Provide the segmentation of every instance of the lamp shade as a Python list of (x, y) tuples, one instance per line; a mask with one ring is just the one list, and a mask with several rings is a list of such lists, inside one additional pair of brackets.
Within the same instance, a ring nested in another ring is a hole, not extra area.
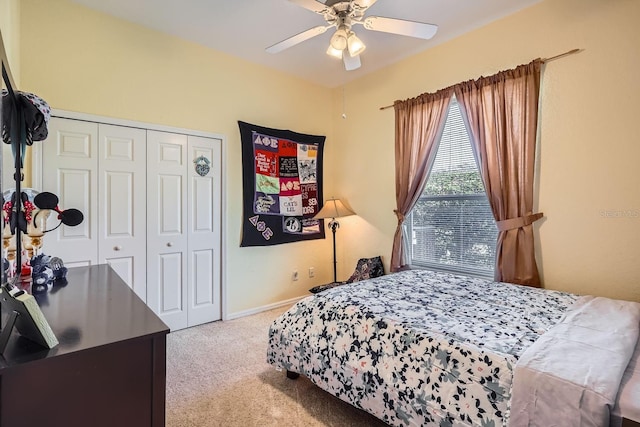
[(342, 60), (343, 50), (340, 50), (336, 49), (331, 45), (330, 44), (326, 52), (327, 54), (328, 55)]
[(347, 31), (343, 28), (338, 28), (331, 38), (330, 40), (330, 44), (334, 49), (338, 50), (342, 50), (346, 48), (348, 43), (347, 40), (347, 35), (348, 37)]
[(354, 34), (356, 33), (351, 32), (348, 37), (347, 43), (349, 52), (352, 57), (356, 56), (362, 53), (366, 48), (365, 44)]
[(313, 217), (314, 219), (335, 218), (348, 216), (356, 214), (343, 204), (340, 199), (331, 198), (327, 200), (321, 210)]

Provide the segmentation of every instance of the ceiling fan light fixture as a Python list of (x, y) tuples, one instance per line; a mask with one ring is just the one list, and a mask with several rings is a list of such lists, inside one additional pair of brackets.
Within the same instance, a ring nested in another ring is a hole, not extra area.
[(349, 54), (353, 57), (358, 55), (362, 53), (366, 48), (365, 44), (354, 34), (356, 33), (351, 32), (347, 40)]
[(343, 51), (344, 50), (340, 50), (336, 49), (331, 45), (330, 44), (326, 52), (327, 54), (328, 55), (334, 57), (338, 59), (342, 59)]
[(341, 51), (346, 48), (348, 43), (347, 40), (347, 33), (344, 29), (340, 28), (336, 30), (336, 31), (331, 38), (330, 44), (333, 49)]
[(378, 32), (402, 35), (426, 40), (432, 38), (438, 29), (437, 25), (408, 20), (376, 16), (365, 16), (370, 7), (375, 4), (378, 0), (288, 0), (308, 10), (320, 15), (324, 18), (326, 25), (320, 25), (290, 37), (267, 48), (266, 51), (270, 53), (277, 53), (321, 34), (330, 29), (334, 29), (326, 53), (331, 56), (342, 59), (346, 71), (351, 71), (361, 67), (360, 54), (366, 50), (365, 44), (352, 30), (353, 25), (362, 25), (364, 29)]

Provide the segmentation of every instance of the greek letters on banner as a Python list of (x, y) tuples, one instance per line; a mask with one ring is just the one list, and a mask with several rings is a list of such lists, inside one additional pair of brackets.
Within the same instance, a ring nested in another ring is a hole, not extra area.
[(324, 239), (324, 220), (315, 220), (311, 218), (321, 209), (322, 191), (322, 160), (325, 137), (297, 133), (292, 131), (266, 128), (239, 121), (242, 147), (243, 179), (243, 220), (241, 246), (265, 246), (314, 239)]

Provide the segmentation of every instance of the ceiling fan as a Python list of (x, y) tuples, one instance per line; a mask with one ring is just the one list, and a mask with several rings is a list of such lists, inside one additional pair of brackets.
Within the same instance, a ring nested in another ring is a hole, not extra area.
[(437, 25), (400, 19), (374, 16), (364, 17), (365, 11), (378, 0), (326, 0), (322, 2), (318, 0), (288, 0), (293, 3), (323, 16), (328, 25), (314, 27), (268, 47), (266, 51), (270, 53), (278, 53), (297, 44), (324, 33), (330, 28), (335, 27), (336, 29), (330, 40), (330, 44), (326, 53), (337, 58), (342, 58), (347, 71), (355, 70), (361, 66), (360, 55), (366, 48), (364, 44), (356, 35), (352, 29), (353, 25), (363, 25), (364, 29), (425, 39), (429, 39), (433, 37), (438, 29)]

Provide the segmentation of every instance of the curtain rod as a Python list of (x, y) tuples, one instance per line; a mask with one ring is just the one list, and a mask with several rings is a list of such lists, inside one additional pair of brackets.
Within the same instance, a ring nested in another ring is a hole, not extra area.
[[(541, 62), (544, 64), (553, 60), (558, 59), (562, 57), (577, 53), (578, 53), (583, 49), (576, 48), (560, 54), (547, 58), (541, 59)], [(385, 110), (393, 107), (395, 105), (392, 105), (394, 104), (378, 108), (381, 110)]]

